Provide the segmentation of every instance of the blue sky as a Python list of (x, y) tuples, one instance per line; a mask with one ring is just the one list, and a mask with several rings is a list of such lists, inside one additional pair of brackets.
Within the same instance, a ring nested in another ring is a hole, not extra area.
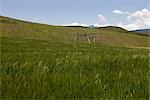
[[(126, 25), (135, 23), (137, 20), (126, 21), (128, 16), (129, 18), (129, 14), (124, 14), (125, 12), (129, 12), (130, 14), (131, 15), (139, 11), (145, 13), (146, 13), (146, 9), (149, 13), (150, 0), (1, 0), (1, 15), (30, 21), (34, 21), (44, 23), (55, 25), (68, 25), (72, 23), (84, 24), (89, 25), (93, 24), (104, 25), (119, 25), (123, 27)], [(119, 11), (124, 13), (113, 13), (114, 9), (115, 10)], [(149, 26), (139, 27), (140, 28), (149, 28)], [(101, 21), (103, 20), (102, 16), (103, 17), (105, 18), (105, 21)], [(103, 15), (100, 17), (97, 15)], [(143, 11), (145, 8), (145, 12)]]

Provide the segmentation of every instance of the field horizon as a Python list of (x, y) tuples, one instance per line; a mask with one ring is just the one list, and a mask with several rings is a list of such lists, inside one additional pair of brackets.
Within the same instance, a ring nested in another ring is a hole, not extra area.
[[(18, 20), (14, 19), (8, 17), (0, 16), (1, 22), (1, 31), (0, 29), (1, 34), (0, 35), (3, 36), (11, 36), (27, 38), (39, 39), (46, 40), (54, 40), (64, 42), (73, 42), (75, 37), (76, 32), (77, 33), (84, 34), (93, 34), (93, 32), (96, 36), (96, 43), (99, 44), (112, 46), (133, 47), (150, 47), (150, 46), (149, 42), (150, 38), (149, 36), (144, 36), (137, 34), (133, 32), (128, 31), (122, 28), (113, 26), (103, 27), (91, 29), (92, 28), (78, 27), (74, 27), (56, 26), (48, 25), (44, 24), (36, 23), (25, 21)], [(81, 38), (81, 42), (83, 42), (82, 40)], [(88, 42), (86, 41), (84, 40), (84, 42)]]

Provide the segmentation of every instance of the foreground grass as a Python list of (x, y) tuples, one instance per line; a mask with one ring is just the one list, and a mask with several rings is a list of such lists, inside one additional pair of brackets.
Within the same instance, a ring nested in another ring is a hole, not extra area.
[(59, 42), (51, 42), (45, 41), (16, 38), (1, 37), (1, 75), (1, 98), (4, 99), (53, 99), (74, 99), (92, 99), (96, 98), (103, 99), (149, 99), (148, 84), (149, 86), (148, 80), (149, 72), (148, 65), (149, 59), (148, 50), (132, 49), (120, 48), (100, 46), (95, 44), (91, 45), (87, 44), (66, 44)]

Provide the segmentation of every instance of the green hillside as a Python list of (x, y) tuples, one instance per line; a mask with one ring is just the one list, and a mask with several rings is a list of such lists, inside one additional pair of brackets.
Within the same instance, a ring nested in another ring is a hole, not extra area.
[[(149, 46), (148, 42), (149, 38), (145, 36), (135, 35), (129, 32), (123, 31), (118, 30), (118, 28), (108, 29), (91, 29), (76, 27), (70, 27), (52, 26), (41, 24), (31, 23), (17, 20), (5, 17), (1, 17), (0, 24), (0, 39), (1, 46), (0, 75), (0, 99), (5, 100), (20, 100), (24, 99), (28, 100), (32, 100), (36, 99), (41, 100), (49, 100), (68, 99), (70, 100), (75, 99), (91, 100), (95, 99), (106, 100), (148, 100), (149, 98), (149, 54), (149, 49), (144, 49)], [(79, 42), (74, 42), (75, 32), (86, 33), (93, 33), (97, 34), (96, 43), (92, 43), (90, 44), (85, 41)], [(132, 46), (132, 49), (127, 47)]]
[(72, 27), (53, 26), (48, 25), (31, 23), (17, 20), (1, 16), (0, 19), (1, 27), (0, 36), (11, 36), (34, 39), (48, 40), (50, 41), (71, 42), (74, 40), (76, 32), (77, 33), (82, 33), (80, 34), (91, 33), (89, 34), (93, 33), (96, 34), (96, 42), (99, 44), (115, 46), (127, 46), (125, 47), (132, 46), (145, 47), (149, 46), (148, 41), (150, 38), (150, 37), (137, 35), (133, 34), (132, 33), (117, 27), (107, 27), (96, 29), (91, 29), (79, 27), (78, 28)]

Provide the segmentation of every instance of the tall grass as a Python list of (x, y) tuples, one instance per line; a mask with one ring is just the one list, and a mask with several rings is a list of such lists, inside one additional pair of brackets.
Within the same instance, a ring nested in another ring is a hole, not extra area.
[(68, 44), (57, 42), (52, 42), (36, 40), (30, 40), (18, 38), (1, 37), (1, 74), (0, 72), (1, 80), (1, 99), (97, 99), (145, 99), (149, 99), (148, 82), (149, 72), (148, 65), (149, 59), (148, 50), (140, 49), (131, 49), (123, 48), (107, 47), (94, 44), (85, 44), (73, 43)]

